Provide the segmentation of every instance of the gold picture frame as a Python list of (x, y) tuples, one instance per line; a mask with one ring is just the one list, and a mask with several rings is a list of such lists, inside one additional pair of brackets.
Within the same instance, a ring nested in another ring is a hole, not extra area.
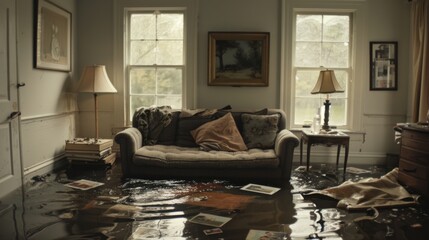
[(71, 13), (45, 0), (38, 0), (35, 9), (35, 28), (34, 50), (35, 48), (34, 57), (34, 68), (43, 69), (63, 71), (67, 72), (71, 71)]
[(269, 80), (268, 68), (269, 66), (269, 50), (270, 34), (267, 32), (208, 32), (208, 86), (251, 86), (255, 87), (262, 86), (268, 86)]

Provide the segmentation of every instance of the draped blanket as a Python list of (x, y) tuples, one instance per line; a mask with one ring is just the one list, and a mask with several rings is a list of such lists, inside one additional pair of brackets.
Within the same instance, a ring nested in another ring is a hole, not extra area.
[(143, 141), (143, 145), (152, 145), (156, 144), (159, 136), (162, 131), (165, 127), (169, 125), (172, 119), (171, 106), (161, 106), (159, 107), (141, 108), (137, 109), (133, 116), (132, 125), (138, 129), (142, 133)]
[(364, 209), (372, 207), (389, 207), (410, 205), (414, 205), (418, 203), (417, 200), (418, 196), (412, 195), (407, 192), (405, 188), (400, 185), (397, 180), (398, 178), (398, 168), (395, 169), (378, 179), (374, 178), (363, 179), (363, 180), (357, 182), (347, 181), (338, 186), (329, 188), (322, 190), (309, 193), (309, 195), (319, 194), (328, 196), (338, 200), (337, 208), (352, 210)]

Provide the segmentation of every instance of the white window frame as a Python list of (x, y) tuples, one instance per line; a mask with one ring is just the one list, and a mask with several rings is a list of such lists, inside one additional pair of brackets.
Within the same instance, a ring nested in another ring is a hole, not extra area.
[[(186, 46), (186, 13), (185, 9), (169, 8), (141, 8), (137, 9), (133, 8), (131, 9), (127, 9), (125, 13), (125, 41), (124, 49), (125, 55), (125, 73), (124, 73), (126, 85), (126, 96), (127, 116), (131, 118), (133, 111), (130, 107), (131, 103), (131, 96), (135, 95), (131, 93), (131, 85), (129, 81), (129, 75), (132, 69), (147, 68), (153, 67), (158, 69), (167, 68), (178, 68), (182, 69), (182, 91), (181, 95), (182, 99), (182, 107), (186, 106), (186, 102), (185, 98), (186, 94), (186, 75), (187, 68), (186, 61), (187, 57)], [(183, 14), (184, 21), (183, 36), (183, 59), (181, 65), (137, 65), (133, 65), (129, 62), (130, 56), (130, 33), (131, 33), (130, 29), (131, 23), (130, 25), (131, 15), (133, 14), (137, 14), (140, 13), (146, 14), (149, 13), (158, 14), (156, 13), (176, 14)], [(132, 119), (129, 119), (129, 123), (132, 120)], [(157, 95), (159, 94), (155, 94), (155, 99)]]
[[(348, 72), (348, 78), (349, 82), (347, 88), (345, 88), (346, 94), (346, 120), (344, 125), (334, 125), (340, 129), (351, 129), (351, 114), (352, 110), (351, 103), (351, 98), (352, 94), (350, 85), (351, 85), (354, 74), (354, 50), (353, 52), (354, 39), (353, 35), (354, 29), (354, 20), (353, 15), (350, 11), (332, 10), (313, 10), (297, 10), (293, 12), (292, 29), (292, 46), (291, 50), (292, 54), (290, 69), (291, 69), (290, 82), (290, 89), (289, 93), (291, 97), (290, 100), (290, 128), (301, 128), (303, 125), (303, 123), (297, 123), (296, 125), (294, 121), (295, 117), (295, 98), (296, 100), (295, 91), (295, 78), (297, 70), (314, 70), (319, 71), (328, 68), (331, 70), (340, 70)], [(297, 15), (313, 15), (342, 15), (350, 17), (349, 36), (349, 67), (345, 68), (332, 68), (328, 66), (318, 67), (295, 67), (296, 21)], [(320, 105), (320, 107), (323, 107), (323, 103), (326, 98), (326, 94), (318, 94)], [(323, 124), (323, 116), (321, 116), (321, 121)], [(315, 111), (316, 114), (316, 108)]]
[[(114, 67), (112, 81), (119, 93), (113, 95), (114, 99), (114, 126), (128, 126), (131, 122), (128, 103), (128, 84), (125, 77), (126, 69), (126, 56), (125, 49), (126, 40), (124, 35), (126, 28), (126, 19), (127, 11), (143, 10), (152, 9), (185, 11), (184, 27), (186, 34), (184, 38), (185, 43), (184, 47), (184, 51), (186, 55), (185, 63), (187, 68), (185, 76), (183, 80), (182, 97), (182, 104), (184, 108), (195, 108), (196, 102), (197, 57), (197, 34), (198, 23), (197, 19), (198, 5), (198, 0), (147, 0), (143, 1), (127, 0), (113, 1), (114, 15), (114, 19), (113, 23), (114, 27), (113, 33), (114, 37), (113, 62)], [(106, 24), (112, 24), (107, 21)]]

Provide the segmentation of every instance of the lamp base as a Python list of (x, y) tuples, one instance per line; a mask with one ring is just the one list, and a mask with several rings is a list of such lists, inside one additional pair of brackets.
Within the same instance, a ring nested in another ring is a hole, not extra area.
[(330, 99), (326, 99), (324, 103), (325, 108), (324, 117), (324, 123), (322, 127), (323, 130), (327, 132), (331, 130), (331, 129), (328, 123), (329, 121), (329, 109), (331, 104), (329, 100)]

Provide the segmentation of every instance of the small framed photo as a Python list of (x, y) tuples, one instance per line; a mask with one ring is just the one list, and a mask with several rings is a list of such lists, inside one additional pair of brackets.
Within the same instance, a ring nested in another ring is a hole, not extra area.
[(34, 68), (63, 71), (67, 72), (71, 71), (71, 13), (53, 4), (46, 0), (38, 0), (35, 10), (34, 43)]
[(97, 182), (89, 180), (83, 179), (82, 179), (66, 184), (65, 185), (65, 186), (76, 189), (83, 190), (87, 190), (98, 187), (99, 186), (104, 185), (104, 183)]
[(268, 32), (208, 32), (208, 86), (268, 86), (269, 49), (270, 35)]
[(398, 90), (398, 42), (370, 42), (370, 90)]
[(253, 192), (270, 195), (272, 195), (281, 189), (279, 188), (278, 188), (267, 186), (255, 184), (249, 184), (241, 188), (241, 190)]
[(232, 219), (232, 218), (220, 216), (204, 213), (199, 213), (199, 214), (190, 219), (189, 221), (193, 223), (209, 226), (216, 227), (218, 228), (223, 226), (226, 223)]

